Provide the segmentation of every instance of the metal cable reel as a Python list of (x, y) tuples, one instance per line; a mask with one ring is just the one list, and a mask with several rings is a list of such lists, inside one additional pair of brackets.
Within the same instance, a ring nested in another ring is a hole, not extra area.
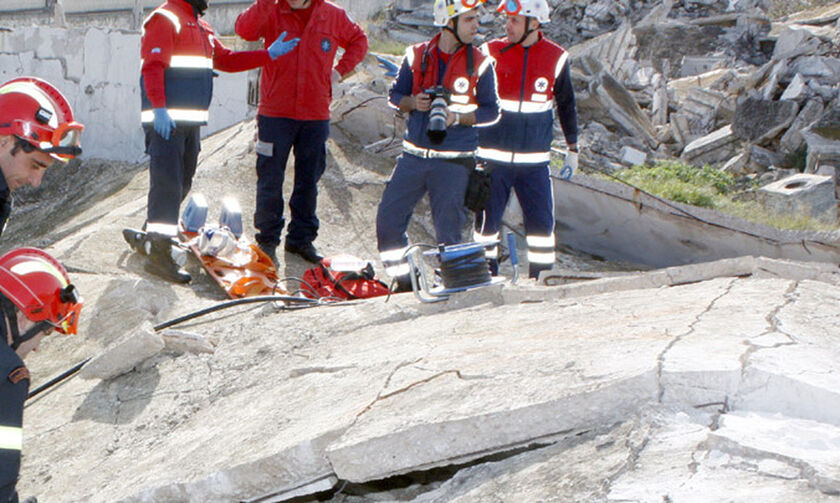
[[(411, 270), (410, 276), (413, 292), (421, 302), (430, 303), (448, 300), (451, 294), (498, 284), (505, 281), (505, 277), (491, 276), (489, 267), (485, 258), (486, 249), (498, 246), (500, 241), (488, 241), (436, 246), (424, 244), (413, 245), (406, 253), (406, 258)], [(513, 234), (508, 234), (508, 244), (514, 269), (513, 280), (514, 284), (518, 278), (515, 242)], [(430, 272), (424, 257), (437, 257), (439, 267)], [(421, 253), (417, 252), (422, 248), (427, 248)]]

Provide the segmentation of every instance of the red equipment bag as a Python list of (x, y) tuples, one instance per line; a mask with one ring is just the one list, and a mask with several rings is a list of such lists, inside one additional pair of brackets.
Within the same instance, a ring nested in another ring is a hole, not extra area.
[(357, 271), (335, 271), (330, 268), (331, 258), (325, 258), (315, 267), (308, 269), (303, 273), (301, 291), (304, 296), (310, 298), (329, 298), (345, 300), (349, 300), (381, 296), (389, 294), (388, 286), (376, 278), (372, 264), (368, 262), (365, 267)]

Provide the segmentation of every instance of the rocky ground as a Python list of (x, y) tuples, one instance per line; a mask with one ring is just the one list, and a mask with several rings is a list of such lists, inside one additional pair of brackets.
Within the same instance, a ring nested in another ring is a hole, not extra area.
[[(87, 160), (50, 173), (41, 188), (18, 193), (17, 210), (3, 245), (42, 245), (67, 265), (85, 298), (79, 337), (50, 337), (28, 361), (36, 386), (87, 357), (95, 358), (78, 376), (27, 404), (21, 493), (52, 502), (407, 501), (753, 502), (840, 501), (840, 374), (838, 354), (840, 271), (835, 263), (808, 263), (748, 257), (642, 272), (573, 255), (558, 254), (560, 265), (592, 273), (550, 288), (526, 280), (468, 292), (437, 304), (423, 304), (410, 294), (296, 311), (269, 304), (237, 307), (157, 332), (154, 325), (224, 300), (214, 283), (191, 262), (191, 285), (171, 285), (148, 275), (122, 241), (121, 229), (142, 224), (148, 181), (142, 167)], [(791, 105), (779, 96), (792, 86), (787, 70), (816, 60), (831, 69), (837, 56), (821, 36), (806, 44), (811, 53), (770, 59), (783, 40), (781, 33), (769, 46), (773, 26), (754, 2), (602, 3), (556, 5), (554, 36), (573, 41), (588, 164), (609, 169), (626, 164), (631, 147), (650, 159), (691, 153), (688, 131), (698, 140), (731, 124), (732, 139), (697, 156), (699, 160), (719, 150), (750, 156), (744, 172), (754, 169), (756, 148), (783, 155), (783, 139), (795, 129), (792, 122), (768, 137), (737, 125), (738, 110), (795, 110), (798, 118), (818, 96), (824, 111), (837, 105), (837, 72), (806, 78), (808, 97)], [(400, 125), (383, 104), (385, 81), (373, 60), (337, 90), (327, 170), (319, 198), (322, 232), (316, 243), (327, 254), (343, 252), (375, 258), (374, 219), (377, 203), (398, 150)], [(254, 122), (247, 121), (205, 139), (194, 188), (214, 202), (210, 218), (216, 218), (221, 197), (235, 195), (243, 207), (245, 236), (253, 236)], [(703, 47), (703, 57), (729, 46), (703, 72), (680, 76), (695, 54), (682, 54), (669, 64), (670, 47)], [(831, 10), (785, 21), (787, 30), (837, 30), (838, 13)], [(409, 227), (413, 241), (430, 240), (431, 224), (423, 204)], [(290, 290), (307, 265), (286, 254), (280, 272)], [(692, 97), (725, 94), (706, 114)], [(752, 38), (744, 51), (735, 50), (741, 35), (771, 27)], [(781, 122), (745, 121), (759, 129)], [(388, 29), (409, 32), (405, 19)], [(633, 87), (632, 80), (648, 75), (650, 82)]]

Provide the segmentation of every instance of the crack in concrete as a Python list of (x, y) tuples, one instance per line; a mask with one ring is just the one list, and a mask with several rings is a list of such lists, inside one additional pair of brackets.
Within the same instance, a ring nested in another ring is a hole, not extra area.
[[(731, 291), (738, 279), (734, 277), (728, 284), (723, 292), (709, 302), (705, 309), (696, 316), (693, 322), (689, 324), (688, 330), (682, 334), (676, 335), (657, 357), (657, 382), (658, 392), (657, 401), (661, 404), (663, 400), (665, 389), (662, 379), (665, 360), (667, 353), (678, 343), (685, 337), (690, 335), (694, 332), (696, 325), (700, 323), (701, 319), (712, 310), (716, 303), (721, 299), (731, 293)], [(670, 333), (665, 330), (666, 336)]]
[[(615, 481), (625, 474), (633, 470), (637, 464), (641, 454), (648, 444), (652, 436), (650, 425), (646, 424), (638, 417), (634, 418), (635, 424), (625, 439), (624, 446), (628, 451), (623, 463), (610, 476), (605, 479), (604, 485), (608, 494)], [(648, 429), (643, 436), (643, 441), (634, 444), (633, 432), (642, 428)]]
[(798, 345), (794, 337), (780, 329), (778, 315), (783, 309), (796, 301), (798, 297), (795, 293), (799, 286), (799, 281), (792, 283), (782, 296), (786, 299), (769, 312), (765, 319), (767, 321), (769, 328), (759, 336), (769, 335), (775, 333), (785, 336), (791, 342), (782, 342), (774, 344), (771, 346), (759, 346), (753, 343), (749, 340), (746, 341), (747, 349), (739, 359), (741, 366), (740, 375), (742, 383), (746, 372), (747, 368), (753, 354), (764, 349), (773, 349), (785, 346)]
[(423, 359), (420, 358), (410, 362), (402, 362), (391, 372), (382, 388), (375, 398), (357, 414), (354, 420), (353, 425), (363, 414), (372, 409), (375, 404), (380, 401), (408, 391), (420, 385), (428, 383), (440, 377), (450, 374), (455, 374), (459, 379), (463, 379), (460, 370), (454, 369), (441, 371), (431, 376), (414, 382), (391, 392), (383, 394), (383, 391), (388, 387), (393, 376), (403, 367), (417, 363)]

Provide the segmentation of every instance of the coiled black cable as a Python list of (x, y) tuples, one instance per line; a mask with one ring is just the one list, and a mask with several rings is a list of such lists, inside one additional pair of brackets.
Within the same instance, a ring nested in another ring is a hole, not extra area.
[(485, 251), (483, 247), (479, 247), (474, 251), (448, 259), (444, 260), (444, 249), (441, 247), (440, 260), (440, 274), (445, 288), (452, 289), (469, 287), (491, 282), (491, 277), (489, 268), (485, 258)]

